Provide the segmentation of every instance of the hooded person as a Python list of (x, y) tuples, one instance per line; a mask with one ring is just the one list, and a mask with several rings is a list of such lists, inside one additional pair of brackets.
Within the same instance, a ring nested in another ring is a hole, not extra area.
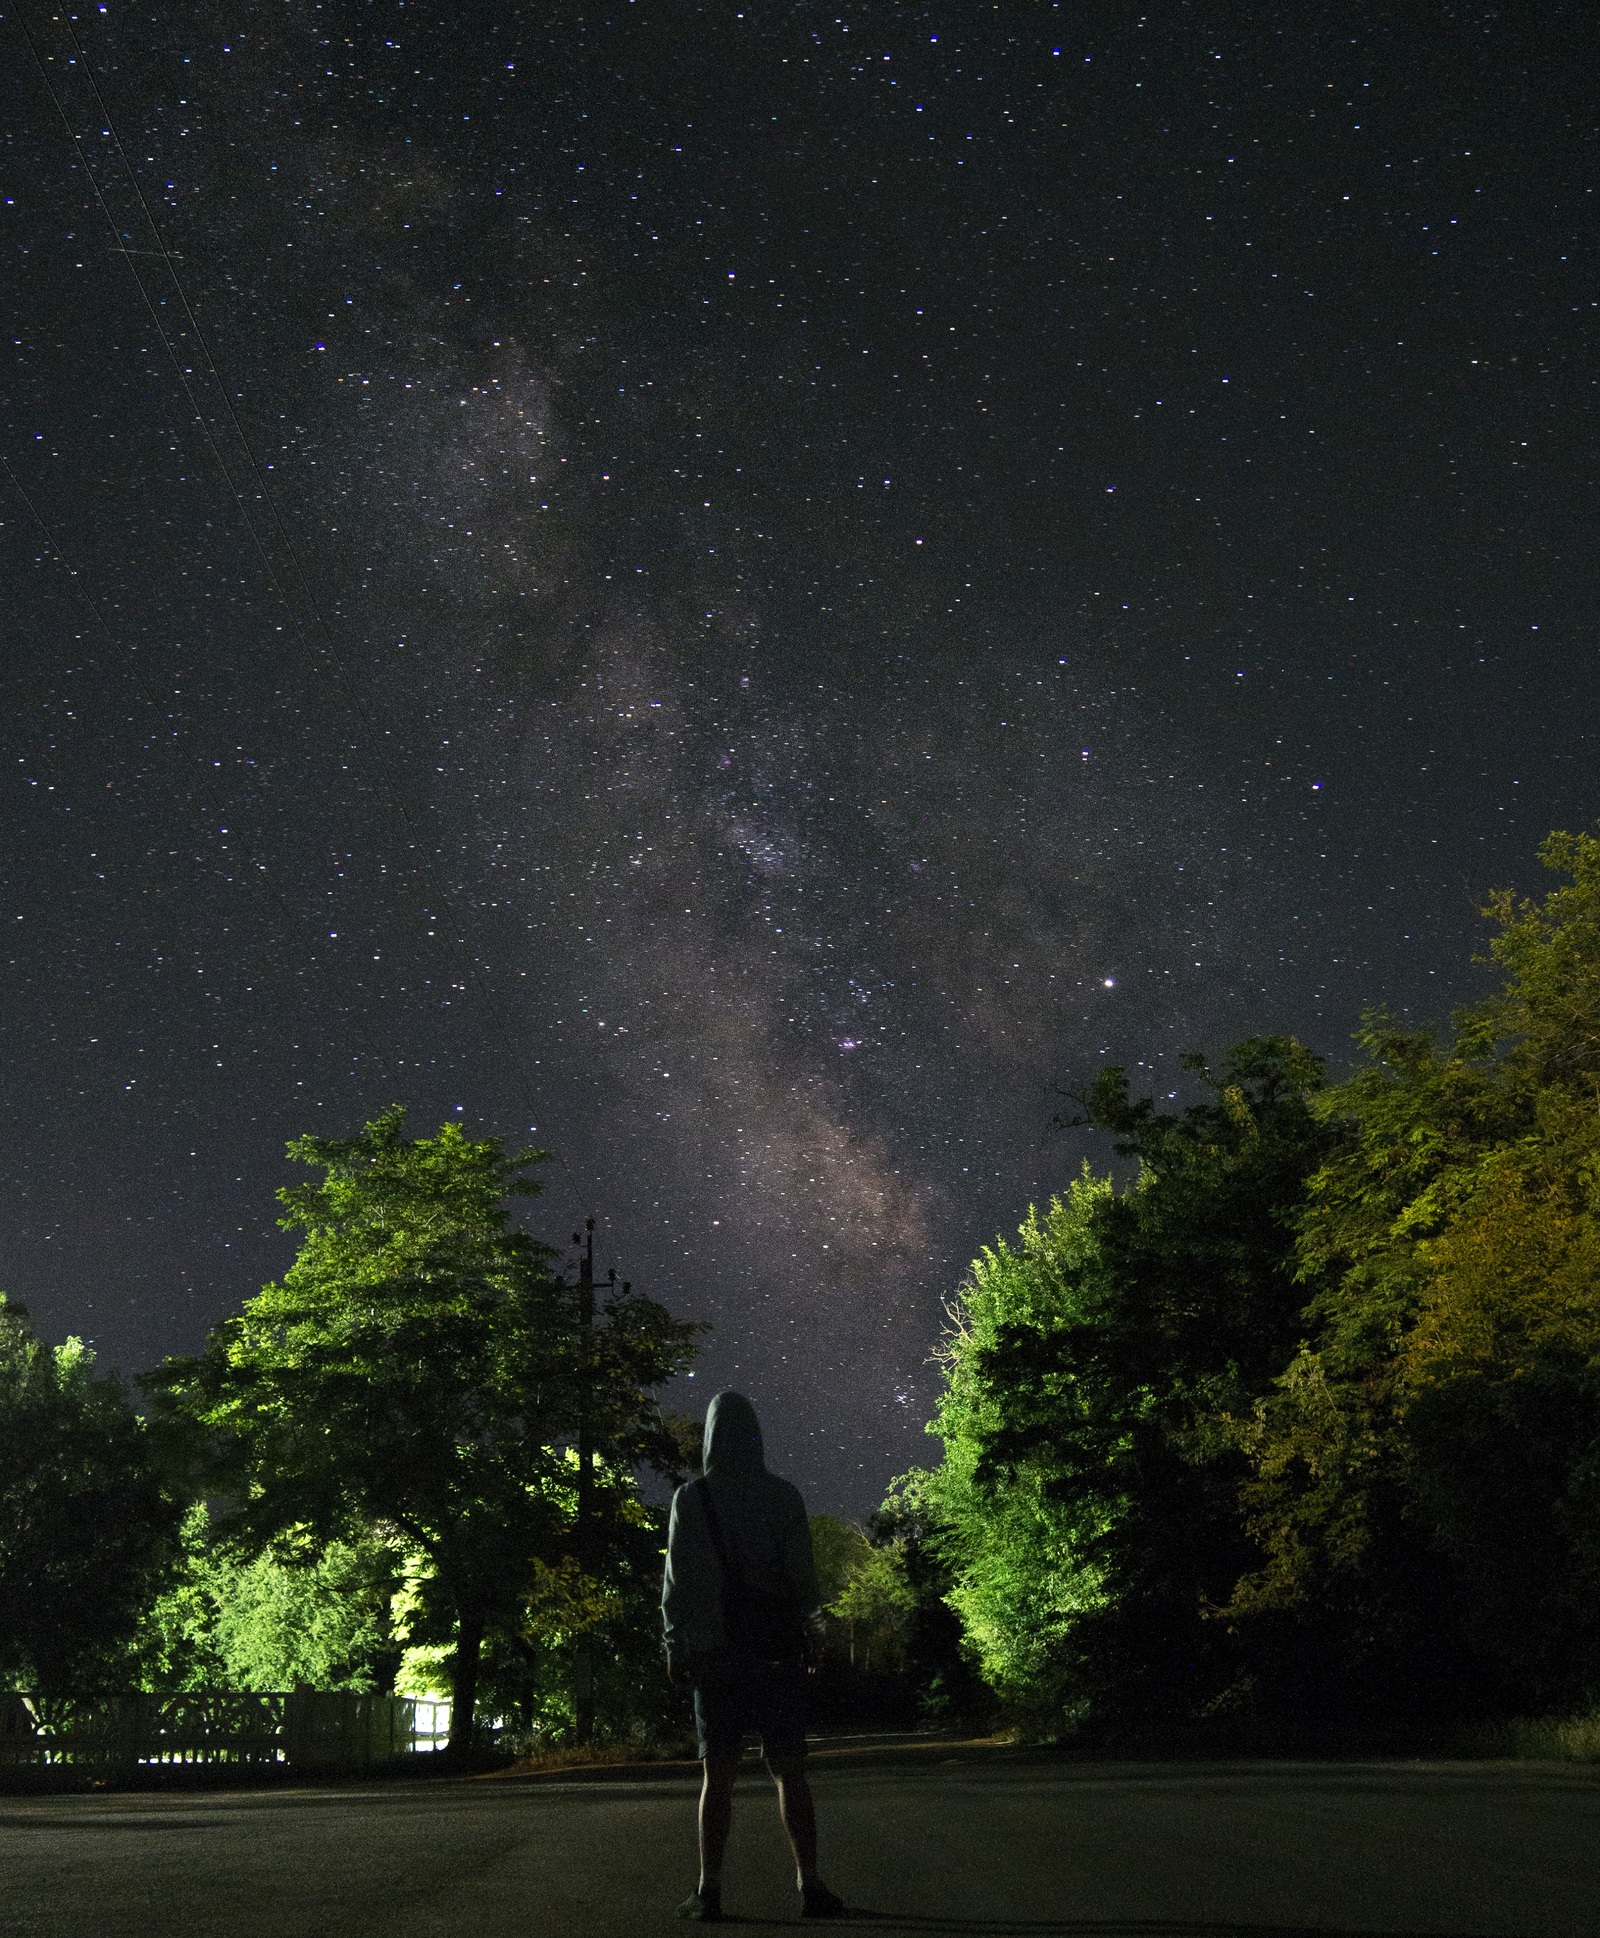
[(794, 1854), (804, 1917), (838, 1917), (846, 1908), (817, 1876), (815, 1811), (805, 1771), (805, 1688), (821, 1632), (820, 1600), (807, 1513), (798, 1489), (766, 1468), (761, 1428), (750, 1400), (726, 1390), (712, 1398), (705, 1421), (702, 1477), (677, 1489), (671, 1507), (662, 1600), (665, 1645), (670, 1679), (693, 1685), (695, 1722), (704, 1772), (699, 1818), (701, 1871), (697, 1889), (680, 1908), (680, 1915), (703, 1921), (721, 1920), (721, 1866), (731, 1822), (734, 1781), (746, 1733), (758, 1733)]

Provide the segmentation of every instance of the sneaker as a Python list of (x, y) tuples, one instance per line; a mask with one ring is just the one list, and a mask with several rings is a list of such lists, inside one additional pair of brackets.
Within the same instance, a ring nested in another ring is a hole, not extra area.
[(723, 1920), (720, 1886), (712, 1886), (703, 1890), (698, 1888), (678, 1907), (678, 1915), (683, 1918), (704, 1922), (715, 1922)]
[(824, 1885), (819, 1882), (802, 1889), (802, 1916), (809, 1918), (836, 1918), (848, 1915), (848, 1908), (843, 1900)]

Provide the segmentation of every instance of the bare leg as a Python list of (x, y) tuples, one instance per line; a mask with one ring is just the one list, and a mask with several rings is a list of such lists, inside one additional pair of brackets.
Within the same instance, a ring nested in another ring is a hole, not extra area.
[(776, 1784), (781, 1817), (791, 1845), (800, 1879), (808, 1884), (817, 1878), (817, 1833), (815, 1811), (803, 1757), (768, 1757), (768, 1768)]
[(703, 1765), (704, 1775), (699, 1810), (699, 1835), (702, 1884), (720, 1879), (723, 1860), (731, 1826), (734, 1787), (739, 1759), (739, 1751), (708, 1754)]

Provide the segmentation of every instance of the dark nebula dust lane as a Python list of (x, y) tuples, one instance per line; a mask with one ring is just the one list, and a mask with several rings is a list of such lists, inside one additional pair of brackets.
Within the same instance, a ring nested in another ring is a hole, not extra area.
[(1113, 1060), (1161, 1095), (1181, 1089), (1178, 1052), (1289, 1029), (1337, 1062), (1365, 1004), (1436, 1019), (1471, 993), (1483, 892), (1535, 879), (1537, 838), (1596, 818), (1594, 19), (1574, 6), (1405, 18), (1382, 6), (1134, 10), (351, 4), (152, 11), (112, 0), (74, 15), (32, 3), (1, 17), (8, 361), (0, 497), (5, 1173), (0, 1285), (129, 1372), (188, 1349), (289, 1257), (272, 1217), (287, 1136), (350, 1128), (389, 1101), (559, 1150), (532, 1221), (560, 1243), (592, 1209), (607, 1262), (713, 1330), (695, 1383), (740, 1383), (766, 1407), (774, 1453), (822, 1504), (862, 1512), (920, 1458), (943, 1304), (975, 1248), (1102, 1150), (1051, 1127), (1067, 1087)]

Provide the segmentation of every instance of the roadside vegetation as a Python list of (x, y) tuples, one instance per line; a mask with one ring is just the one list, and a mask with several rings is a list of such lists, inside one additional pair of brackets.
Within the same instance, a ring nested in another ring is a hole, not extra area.
[(1600, 1684), (1600, 840), (1556, 833), (1541, 858), (1567, 881), (1538, 902), (1495, 895), (1488, 958), (1499, 985), (1440, 1036), (1370, 1012), (1352, 1073), (1330, 1084), (1317, 1057), (1287, 1038), (1253, 1038), (1195, 1072), (1205, 1096), (1181, 1111), (1131, 1097), (1122, 1071), (1105, 1071), (1081, 1098), (1081, 1119), (1108, 1133), (1137, 1172), (1124, 1188), (1088, 1172), (979, 1257), (954, 1302), (937, 1418), (943, 1459), (900, 1487), (923, 1503), (969, 1650), (1008, 1714), (1032, 1729), (1094, 1741), (1324, 1744), (1488, 1736), (1508, 1718), (1588, 1716)]
[[(978, 1256), (950, 1304), (932, 1462), (900, 1478), (866, 1525), (814, 1518), (829, 1637), (818, 1710), (840, 1725), (995, 1724), (1096, 1750), (1452, 1745), (1502, 1753), (1600, 1757), (1600, 839), (1556, 833), (1541, 858), (1563, 880), (1540, 901), (1490, 900), (1492, 992), (1436, 1034), (1369, 1013), (1353, 1067), (1335, 1082), (1306, 1046), (1268, 1035), (1190, 1064), (1195, 1102), (1137, 1098), (1122, 1070), (1106, 1070), (1077, 1098), (1074, 1121), (1104, 1132), (1123, 1161), (1117, 1179), (1088, 1169)], [(444, 1130), (412, 1140), (395, 1108), (348, 1140), (298, 1139), (289, 1154), (316, 1175), (278, 1194), (300, 1247), (291, 1268), (215, 1331), (202, 1353), (144, 1377), (142, 1411), (78, 1341), (50, 1349), (0, 1300), (0, 1686), (49, 1690), (313, 1687), (452, 1696), (457, 1749), (491, 1716), (511, 1749), (554, 1751), (590, 1729), (576, 1690), (593, 1670), (593, 1736), (616, 1749), (674, 1745), (685, 1719), (660, 1665), (657, 1615), (664, 1487), (694, 1471), (696, 1423), (663, 1415), (654, 1395), (693, 1360), (697, 1330), (625, 1287), (604, 1287), (593, 1326), (556, 1258), (510, 1217), (544, 1155)]]

